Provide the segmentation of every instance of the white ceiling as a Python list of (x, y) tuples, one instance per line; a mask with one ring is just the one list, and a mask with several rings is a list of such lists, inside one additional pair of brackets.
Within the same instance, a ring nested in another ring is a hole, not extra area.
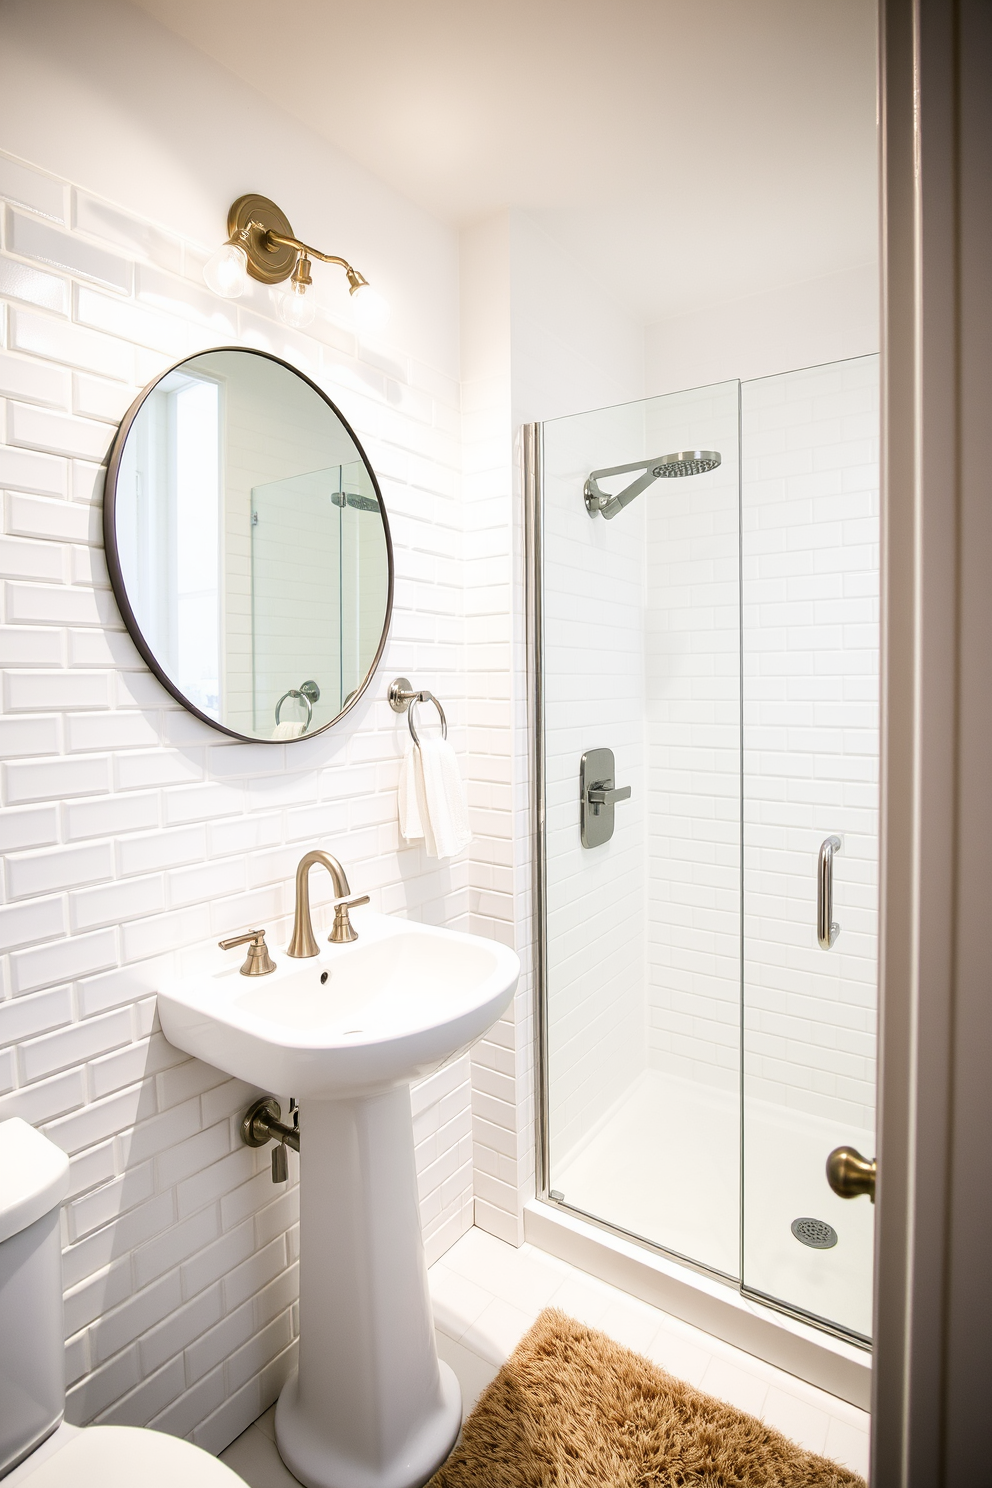
[[(874, 0), (347, 0), (309, 0), (281, 7), (264, 0), (138, 0), (141, 7), (428, 211), (457, 226), (510, 206), (526, 209), (609, 283), (613, 296), (646, 322), (871, 261), (877, 256)], [(262, 119), (237, 121), (232, 127), (265, 128)]]

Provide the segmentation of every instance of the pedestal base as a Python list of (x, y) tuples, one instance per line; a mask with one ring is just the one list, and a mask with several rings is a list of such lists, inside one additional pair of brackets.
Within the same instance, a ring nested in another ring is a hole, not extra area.
[(280, 1395), (276, 1412), (276, 1433), (279, 1453), (288, 1468), (308, 1488), (420, 1488), (446, 1459), (454, 1445), (461, 1425), (461, 1396), (458, 1381), (448, 1365), (439, 1360), (441, 1402), (397, 1456), (376, 1466), (353, 1458), (326, 1440), (323, 1432), (313, 1429), (313, 1424), (299, 1407), (297, 1374), (289, 1380)]
[(420, 1222), (409, 1089), (403, 1086), (361, 1099), (306, 1102), (301, 1112), (300, 1362), (298, 1374), (284, 1387), (276, 1412), (276, 1438), (281, 1457), (306, 1488), (419, 1488), (442, 1462), (455, 1442), (460, 1424), (460, 1391), (454, 1375), (437, 1357)]

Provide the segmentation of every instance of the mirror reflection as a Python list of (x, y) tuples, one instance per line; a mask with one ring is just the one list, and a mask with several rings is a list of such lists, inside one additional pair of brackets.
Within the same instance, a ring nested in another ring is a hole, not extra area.
[(121, 609), (143, 655), (171, 692), (199, 715), (230, 734), (251, 739), (293, 739), (314, 733), (332, 722), (363, 688), (374, 667), (388, 627), (392, 582), (391, 550), (387, 521), (375, 477), (352, 431), (323, 394), (295, 370), (265, 353), (227, 348), (201, 354), (176, 367), (146, 391), (125, 420), (111, 456), (105, 517), (108, 558)]

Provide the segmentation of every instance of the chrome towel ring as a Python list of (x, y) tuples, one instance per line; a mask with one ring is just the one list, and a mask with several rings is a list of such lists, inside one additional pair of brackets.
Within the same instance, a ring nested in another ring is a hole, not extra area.
[(442, 738), (447, 739), (447, 726), (445, 714), (441, 703), (429, 690), (414, 690), (406, 677), (398, 677), (390, 684), (387, 695), (390, 705), (396, 713), (407, 712), (410, 732), (414, 742), (418, 747), (420, 743), (414, 720), (414, 708), (417, 703), (432, 702), (438, 711), (442, 730)]
[(307, 709), (307, 717), (303, 727), (304, 733), (308, 730), (313, 716), (313, 704), (320, 699), (320, 689), (315, 681), (311, 680), (304, 682), (299, 689), (292, 688), (282, 695), (275, 707), (275, 721), (278, 726), (280, 722), (280, 713), (281, 707), (287, 698), (303, 702)]

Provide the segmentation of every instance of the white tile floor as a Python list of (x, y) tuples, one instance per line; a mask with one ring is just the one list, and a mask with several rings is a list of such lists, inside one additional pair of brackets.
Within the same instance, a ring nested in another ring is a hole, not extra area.
[[(460, 1378), (465, 1414), (543, 1308), (552, 1305), (597, 1328), (699, 1388), (761, 1418), (808, 1449), (825, 1454), (855, 1470), (868, 1474), (868, 1414), (526, 1244), (518, 1250), (477, 1229), (472, 1229), (429, 1270), (439, 1352)], [(253, 1488), (292, 1488), (296, 1481), (277, 1457), (271, 1408), (223, 1453), (221, 1458)]]

